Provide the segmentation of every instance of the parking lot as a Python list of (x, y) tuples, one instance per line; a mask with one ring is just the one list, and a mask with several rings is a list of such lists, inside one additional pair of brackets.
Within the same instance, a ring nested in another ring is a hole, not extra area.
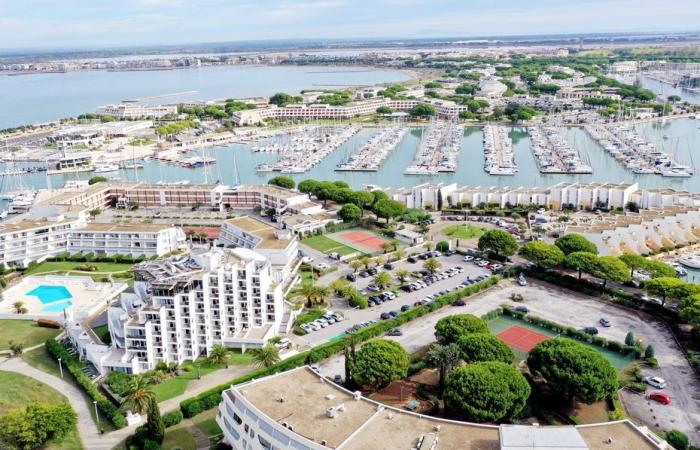
[[(346, 319), (317, 331), (313, 331), (303, 336), (295, 336), (291, 339), (300, 344), (314, 346), (339, 335), (354, 325), (371, 320), (380, 320), (381, 314), (400, 310), (403, 305), (413, 305), (429, 296), (434, 296), (447, 289), (454, 289), (469, 278), (473, 280), (480, 276), (489, 275), (491, 272), (472, 263), (464, 262), (461, 255), (437, 257), (443, 266), (438, 271), (443, 271), (458, 266), (463, 267), (463, 272), (448, 278), (437, 281), (426, 287), (412, 292), (398, 290), (396, 298), (363, 310), (355, 309), (349, 306), (347, 301), (336, 297), (332, 299), (330, 309), (343, 315)], [(404, 260), (395, 263), (392, 270), (380, 269), (391, 273), (395, 281), (397, 270), (404, 269), (410, 272), (423, 269), (423, 260), (413, 263)], [(372, 275), (365, 278), (358, 275), (356, 281), (351, 284), (360, 291), (366, 291), (368, 286), (374, 281)], [(334, 279), (353, 271), (351, 270), (344, 270), (331, 273)], [(375, 295), (375, 293), (367, 291), (369, 295)], [(331, 280), (323, 280), (324, 284)], [(415, 276), (410, 279), (416, 280)]]
[[(621, 398), (630, 416), (662, 432), (675, 428), (687, 433), (692, 442), (700, 442), (700, 395), (698, 380), (665, 324), (646, 314), (624, 308), (567, 290), (529, 280), (527, 287), (522, 287), (511, 281), (504, 281), (497, 286), (468, 300), (465, 306), (444, 308), (402, 326), (402, 335), (386, 338), (397, 341), (410, 353), (420, 350), (434, 341), (434, 325), (440, 318), (457, 313), (469, 313), (479, 316), (503, 304), (527, 306), (531, 314), (569, 326), (581, 329), (588, 326), (598, 327), (600, 336), (623, 342), (628, 331), (633, 331), (637, 337), (653, 345), (660, 369), (643, 368), (644, 376), (658, 376), (666, 380), (667, 386), (664, 390), (672, 399), (671, 405), (663, 405), (648, 400), (642, 395), (626, 391), (621, 392)], [(342, 355), (325, 361), (321, 365), (321, 372), (328, 377), (344, 373)], [(525, 299), (523, 303), (515, 303), (510, 300), (511, 293), (521, 293)], [(610, 328), (598, 325), (600, 318), (605, 318), (611, 322)], [(649, 386), (647, 392), (656, 391)]]

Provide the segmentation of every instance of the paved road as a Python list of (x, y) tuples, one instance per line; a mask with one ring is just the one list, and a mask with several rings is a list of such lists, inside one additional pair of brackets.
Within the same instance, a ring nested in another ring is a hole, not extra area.
[[(665, 324), (651, 316), (637, 311), (624, 308), (567, 290), (562, 290), (553, 286), (531, 281), (527, 287), (520, 287), (509, 281), (503, 281), (499, 285), (470, 299), (464, 307), (445, 308), (402, 326), (403, 336), (387, 338), (397, 341), (409, 352), (417, 351), (434, 341), (434, 325), (441, 317), (460, 312), (466, 312), (481, 315), (505, 303), (515, 305), (509, 298), (511, 293), (518, 292), (525, 297), (525, 304), (534, 315), (573, 327), (597, 326), (602, 337), (623, 342), (628, 330), (653, 345), (660, 369), (643, 368), (644, 375), (659, 375), (667, 381), (669, 387), (665, 390), (672, 398), (673, 404), (666, 406), (647, 401), (644, 396), (625, 391), (622, 394), (622, 400), (631, 416), (663, 432), (676, 428), (688, 434), (692, 442), (700, 443), (700, 383)], [(322, 373), (327, 376), (344, 373), (343, 356), (325, 360), (321, 367)], [(598, 327), (598, 320), (604, 316), (613, 323), (609, 328)]]
[[(455, 255), (448, 257), (439, 257), (443, 270), (456, 266), (464, 267), (464, 272), (453, 277), (436, 282), (425, 288), (409, 293), (400, 290), (395, 299), (376, 306), (361, 310), (351, 308), (345, 300), (338, 298), (332, 299), (330, 309), (341, 313), (346, 317), (343, 321), (303, 336), (290, 335), (291, 339), (301, 346), (314, 346), (326, 341), (342, 333), (348, 328), (355, 324), (372, 319), (379, 319), (381, 313), (394, 310), (398, 311), (405, 304), (412, 305), (416, 302), (447, 288), (454, 288), (460, 284), (469, 277), (473, 278), (482, 274), (490, 274), (488, 270), (480, 268), (471, 263), (464, 263), (461, 255)], [(388, 272), (394, 274), (401, 268), (409, 270), (422, 270), (422, 261), (415, 263), (409, 263), (405, 260), (395, 264), (395, 269)], [(372, 281), (372, 277), (363, 278), (358, 276), (357, 281), (352, 284), (359, 290), (365, 289)], [(332, 279), (322, 280), (326, 283), (338, 278), (340, 274), (334, 271)]]

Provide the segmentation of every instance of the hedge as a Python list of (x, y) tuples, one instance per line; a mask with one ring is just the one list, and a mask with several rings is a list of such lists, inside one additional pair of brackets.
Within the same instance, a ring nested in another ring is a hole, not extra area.
[(65, 347), (54, 339), (48, 339), (45, 344), (48, 351), (55, 359), (61, 358), (63, 366), (72, 374), (76, 381), (91, 398), (96, 401), (99, 409), (103, 415), (109, 418), (115, 428), (124, 428), (127, 424), (126, 419), (119, 409), (101, 393), (97, 389), (88, 376), (83, 373), (82, 369), (82, 365), (77, 358), (68, 353)]
[(602, 337), (594, 336), (574, 328), (532, 315), (527, 315), (522, 312), (513, 310), (512, 308), (503, 306), (502, 310), (503, 314), (531, 324), (539, 326), (564, 335), (573, 339), (586, 342), (596, 346), (620, 353), (626, 355), (633, 352), (638, 359), (641, 354), (641, 350), (634, 346), (627, 346), (622, 343), (616, 341), (608, 340)]
[(166, 428), (179, 424), (183, 420), (183, 416), (182, 412), (178, 411), (172, 411), (167, 413), (162, 416), (162, 420)]
[(477, 293), (498, 283), (502, 277), (495, 275), (465, 288), (439, 297), (430, 304), (412, 308), (405, 312), (398, 314), (395, 318), (375, 323), (343, 338), (317, 346), (310, 350), (297, 354), (278, 363), (268, 368), (261, 368), (224, 384), (217, 386), (194, 397), (181, 402), (180, 407), (184, 417), (189, 418), (218, 405), (221, 400), (221, 393), (232, 385), (239, 384), (285, 371), (307, 364), (312, 364), (327, 358), (339, 352), (352, 343), (359, 343), (381, 335), (401, 325), (451, 304), (463, 298)]

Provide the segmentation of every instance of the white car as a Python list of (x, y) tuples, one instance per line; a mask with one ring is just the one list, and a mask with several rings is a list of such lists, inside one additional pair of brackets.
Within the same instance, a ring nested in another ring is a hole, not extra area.
[(463, 257), (463, 261), (465, 262), (469, 262), (475, 259), (474, 258), (474, 257), (470, 255), (467, 255)]
[(279, 349), (287, 349), (291, 348), (292, 344), (291, 340), (288, 338), (283, 338), (274, 345)]
[(312, 262), (313, 260), (313, 258), (308, 256), (305, 256), (302, 258), (302, 262), (307, 264)]
[(660, 377), (651, 376), (645, 378), (644, 381), (651, 386), (658, 389), (663, 389), (666, 387), (666, 383), (664, 379), (660, 378)]
[(328, 264), (324, 263), (318, 263), (316, 267), (321, 270), (325, 270), (330, 268), (330, 266)]

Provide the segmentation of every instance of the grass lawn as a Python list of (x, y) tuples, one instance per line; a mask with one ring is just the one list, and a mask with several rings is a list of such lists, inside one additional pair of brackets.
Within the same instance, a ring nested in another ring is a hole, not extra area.
[(60, 330), (49, 328), (39, 327), (33, 320), (0, 320), (0, 350), (4, 350), (9, 348), (9, 341), (24, 344), (25, 348), (43, 343), (48, 339), (55, 338), (60, 332)]
[(327, 254), (333, 252), (338, 252), (341, 256), (357, 252), (357, 250), (335, 241), (323, 235), (318, 235), (307, 238), (301, 241), (317, 250)]
[(58, 262), (46, 261), (28, 269), (25, 273), (25, 275), (32, 275), (50, 272), (66, 272), (75, 271), (79, 265), (80, 266), (88, 265), (97, 267), (97, 272), (120, 272), (125, 271), (131, 268), (134, 264), (112, 263), (106, 263), (94, 262), (88, 263), (64, 261)]
[(447, 227), (443, 229), (442, 233), (447, 236), (454, 238), (463, 239), (467, 239), (478, 238), (482, 236), (486, 231), (484, 228), (472, 225), (467, 224), (465, 225), (452, 225)]
[[(23, 408), (28, 404), (34, 402), (41, 402), (51, 404), (56, 404), (62, 402), (67, 402), (66, 398), (57, 391), (47, 385), (26, 376), (17, 373), (0, 371), (0, 416), (15, 408)], [(49, 450), (60, 450), (79, 449), (83, 448), (76, 428), (75, 428), (59, 442), (51, 442), (46, 446), (41, 448)]]
[(184, 423), (181, 423), (173, 427), (166, 429), (165, 437), (161, 447), (164, 450), (197, 450), (196, 442), (193, 436), (192, 436)]
[(111, 336), (107, 325), (104, 325), (93, 328), (93, 331), (104, 344), (109, 345), (111, 342)]
[(222, 434), (222, 431), (218, 424), (216, 423), (215, 418), (218, 412), (218, 408), (213, 408), (194, 417), (191, 420), (196, 427), (200, 429), (203, 433), (210, 438), (218, 436)]
[[(153, 386), (153, 390), (159, 402), (175, 397), (184, 393), (189, 382), (197, 379), (197, 370), (194, 364), (186, 364), (183, 366), (191, 366), (193, 370), (187, 371), (183, 370), (181, 375), (172, 377), (157, 385)], [(252, 353), (243, 353), (231, 351), (231, 355), (229, 359), (229, 365), (248, 365), (252, 364)], [(204, 358), (200, 358), (197, 363), (200, 364), (200, 373), (202, 377), (216, 370), (224, 368), (224, 365), (212, 365)]]

